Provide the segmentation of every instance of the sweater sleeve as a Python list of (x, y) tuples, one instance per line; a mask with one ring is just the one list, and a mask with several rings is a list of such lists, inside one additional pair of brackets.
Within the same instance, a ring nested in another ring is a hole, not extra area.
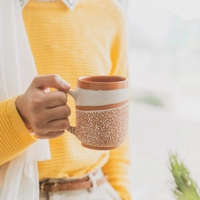
[[(131, 199), (130, 188), (129, 173), (130, 161), (129, 137), (128, 135), (125, 141), (118, 149), (112, 150), (110, 152), (110, 157), (107, 163), (103, 168), (104, 173), (108, 176), (109, 181), (113, 187), (119, 194), (123, 200), (129, 200)], [(127, 51), (126, 30), (124, 17), (121, 15), (119, 19), (118, 18), (119, 27), (118, 25), (119, 28), (114, 39), (111, 51), (112, 67), (110, 74), (111, 75), (119, 75), (127, 77), (128, 73), (128, 60)]]
[(26, 128), (22, 120), (17, 111), (15, 106), (15, 102), (17, 97), (0, 102), (0, 166), (5, 163), (12, 159), (21, 153), (32, 144), (36, 141), (31, 135)]

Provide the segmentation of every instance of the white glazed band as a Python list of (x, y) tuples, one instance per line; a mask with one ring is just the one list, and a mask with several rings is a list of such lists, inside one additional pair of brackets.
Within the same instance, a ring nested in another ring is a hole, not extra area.
[(97, 90), (99, 91), (92, 90), (88, 90), (77, 87), (74, 91), (71, 90), (67, 92), (70, 94), (74, 97), (76, 104), (76, 106), (100, 106), (112, 104), (116, 104), (127, 100), (128, 98), (129, 100), (129, 89), (127, 88), (123, 89), (111, 90), (103, 91), (105, 90)]

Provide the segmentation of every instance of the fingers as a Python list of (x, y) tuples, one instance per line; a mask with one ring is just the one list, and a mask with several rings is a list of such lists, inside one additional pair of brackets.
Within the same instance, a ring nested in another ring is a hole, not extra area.
[(44, 96), (45, 107), (48, 108), (57, 107), (55, 106), (65, 105), (67, 101), (67, 97), (66, 93), (65, 93), (61, 91), (52, 91), (54, 92), (45, 93)]
[(40, 127), (40, 129), (36, 130), (35, 131), (36, 134), (38, 138), (43, 139), (48, 138), (52, 138), (57, 137), (61, 135), (65, 132), (65, 130), (69, 128), (70, 124), (68, 118), (66, 119), (52, 121), (48, 123), (44, 126)]
[(41, 137), (45, 136), (44, 137), (48, 136), (50, 132), (59, 133), (64, 131), (69, 128), (70, 124), (68, 118), (66, 119), (52, 121), (48, 123), (44, 126), (37, 126), (36, 130), (34, 130), (37, 136), (41, 138)]
[[(47, 123), (48, 123), (52, 121), (63, 119), (65, 119), (69, 117), (71, 113), (71, 111), (69, 107), (70, 106), (65, 105), (63, 106), (61, 106), (48, 109), (44, 110), (43, 113), (40, 113), (41, 118), (44, 119), (44, 117)], [(46, 119), (45, 117), (46, 115)], [(37, 119), (38, 121), (38, 118)]]
[(39, 76), (35, 77), (32, 83), (32, 87), (37, 88), (43, 90), (47, 88), (54, 88), (60, 90), (69, 90), (70, 88), (70, 84), (65, 81), (58, 75), (53, 74), (55, 75), (51, 75)]
[(49, 132), (53, 132), (62, 131), (68, 129), (70, 125), (68, 118), (66, 119), (58, 120), (49, 122), (46, 127), (48, 134)]
[(45, 134), (37, 135), (37, 138), (42, 139), (52, 139), (60, 136), (64, 134), (65, 132), (65, 130), (61, 131), (53, 132), (50, 132), (48, 133), (44, 135)]
[(69, 122), (68, 117), (70, 116), (71, 112), (69, 106), (65, 105), (64, 106), (60, 106), (52, 108), (46, 109), (45, 109), (39, 113), (39, 112), (36, 111), (37, 114), (34, 115), (32, 119), (32, 127), (36, 135), (46, 134), (47, 132), (58, 131), (62, 131), (68, 128), (69, 126)]
[[(70, 109), (67, 104), (67, 95), (62, 91), (66, 91), (70, 89), (70, 85), (62, 79), (57, 75), (47, 75), (43, 76), (39, 76), (35, 77), (31, 84), (24, 94), (16, 101), (16, 106), (21, 117), (28, 129), (30, 126), (34, 131), (38, 138), (51, 138), (56, 137), (63, 134), (64, 130), (69, 127), (69, 122), (68, 118), (71, 113)], [(54, 88), (58, 90), (52, 92), (48, 92), (48, 88)]]

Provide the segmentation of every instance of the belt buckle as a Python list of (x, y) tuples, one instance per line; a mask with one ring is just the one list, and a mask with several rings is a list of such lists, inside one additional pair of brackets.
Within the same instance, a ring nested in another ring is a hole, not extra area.
[(42, 183), (40, 188), (41, 192), (47, 192), (43, 189), (45, 189), (45, 184), (48, 182), (44, 182)]
[(57, 192), (58, 190), (58, 186), (59, 186), (58, 182), (55, 182), (53, 186), (53, 191), (51, 192)]
[[(55, 182), (52, 186), (52, 192), (57, 192), (58, 190), (58, 186), (59, 186), (58, 182)], [(43, 182), (41, 185), (41, 190), (42, 192), (46, 192), (45, 189), (45, 184), (50, 183), (48, 182)]]

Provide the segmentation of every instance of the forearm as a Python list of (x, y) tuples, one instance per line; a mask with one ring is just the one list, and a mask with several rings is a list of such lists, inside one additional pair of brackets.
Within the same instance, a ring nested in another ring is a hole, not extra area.
[(15, 107), (15, 102), (16, 98), (14, 98), (1, 102), (0, 105), (0, 166), (5, 163), (12, 159), (21, 153), (32, 144), (36, 141), (29, 133), (26, 128), (24, 124)]

